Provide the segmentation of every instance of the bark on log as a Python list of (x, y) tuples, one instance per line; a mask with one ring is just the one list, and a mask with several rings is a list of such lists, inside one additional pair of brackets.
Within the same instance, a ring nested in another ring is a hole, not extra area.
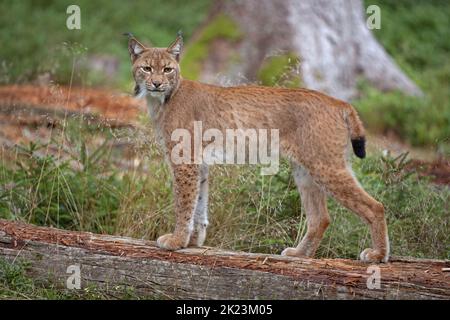
[[(211, 22), (215, 16), (225, 14), (235, 21), (243, 36), (240, 42), (228, 46), (220, 39), (210, 45), (201, 76), (201, 81), (227, 83), (222, 79), (218, 79), (217, 74), (223, 75), (230, 83), (243, 82), (253, 82), (257, 80), (257, 74), (265, 60), (271, 56), (289, 53), (295, 53), (300, 59), (300, 73), (305, 87), (322, 91), (341, 99), (348, 100), (357, 94), (356, 85), (358, 77), (363, 76), (373, 85), (382, 91), (399, 90), (411, 95), (422, 95), (421, 91), (399, 68), (376, 39), (366, 24), (365, 9), (361, 0), (265, 0), (227, 1), (217, 0), (209, 18)], [(233, 62), (224, 70), (226, 52), (236, 52), (228, 55)]]
[(390, 263), (377, 265), (380, 270), (380, 289), (367, 289), (367, 278), (372, 275), (368, 271), (368, 265), (358, 261), (343, 259), (305, 259), (227, 251), (210, 248), (192, 248), (171, 252), (157, 248), (154, 242), (129, 238), (61, 230), (52, 228), (38, 227), (23, 223), (0, 220), (0, 257), (13, 261), (24, 259), (30, 262), (30, 273), (37, 278), (51, 277), (55, 284), (64, 287), (69, 276), (66, 272), (69, 265), (80, 265), (82, 287), (93, 285), (100, 289), (105, 289), (124, 285), (133, 287), (136, 293), (163, 298), (212, 299), (373, 299), (450, 299), (450, 275), (447, 271), (450, 265), (449, 261), (402, 258), (394, 258)]

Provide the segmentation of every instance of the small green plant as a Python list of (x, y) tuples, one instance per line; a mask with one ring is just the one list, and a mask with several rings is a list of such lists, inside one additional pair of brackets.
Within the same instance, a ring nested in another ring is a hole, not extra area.
[(272, 86), (281, 86), (286, 87), (297, 88), (301, 86), (301, 79), (299, 69), (300, 59), (296, 55), (292, 53), (277, 55), (267, 58), (260, 69), (258, 73), (258, 78), (263, 85)]
[(406, 152), (401, 154), (396, 157), (391, 157), (389, 153), (380, 157), (383, 167), (382, 166), (381, 176), (382, 180), (388, 185), (395, 184), (405, 180), (415, 172), (405, 170), (407, 166), (411, 161), (407, 158), (409, 153)]

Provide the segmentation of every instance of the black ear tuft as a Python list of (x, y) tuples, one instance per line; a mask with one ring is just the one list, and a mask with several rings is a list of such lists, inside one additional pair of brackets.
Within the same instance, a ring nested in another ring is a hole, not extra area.
[(143, 44), (138, 41), (131, 33), (124, 33), (124, 35), (128, 36), (128, 48), (130, 55), (132, 63), (134, 63), (137, 58), (141, 55), (146, 48)]
[(183, 39), (181, 31), (182, 30), (178, 31), (176, 40), (167, 48), (167, 52), (168, 52), (174, 57), (176, 61), (179, 61), (180, 60), (180, 56), (183, 46)]
[(128, 32), (126, 32), (121, 35), (126, 36), (129, 38), (133, 38), (134, 37), (132, 33)]
[(362, 159), (365, 158), (366, 154), (365, 145), (365, 137), (359, 137), (355, 139), (352, 139), (351, 141), (353, 149), (353, 150), (356, 156)]

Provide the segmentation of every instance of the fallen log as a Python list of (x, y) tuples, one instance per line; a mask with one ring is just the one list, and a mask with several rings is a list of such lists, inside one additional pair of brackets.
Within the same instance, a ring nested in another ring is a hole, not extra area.
[(0, 86), (0, 113), (6, 115), (10, 115), (17, 121), (25, 121), (30, 115), (35, 116), (45, 116), (59, 118), (64, 118), (71, 115), (84, 115), (89, 118), (100, 120), (111, 125), (124, 126), (131, 125), (136, 123), (140, 112), (147, 110), (142, 101), (128, 96), (104, 89), (80, 88), (72, 87), (54, 86), (8, 85), (6, 86)]
[(26, 260), (30, 266), (30, 275), (39, 279), (51, 277), (53, 284), (65, 288), (70, 275), (70, 266), (78, 266), (80, 270), (81, 289), (92, 285), (101, 290), (118, 286), (129, 286), (138, 294), (148, 297), (171, 299), (377, 299), (450, 299), (450, 261), (407, 258), (393, 258), (388, 264), (370, 265), (349, 259), (317, 259), (282, 257), (277, 255), (257, 254), (227, 251), (208, 247), (183, 249), (173, 253), (157, 248), (154, 242), (130, 238), (71, 231), (35, 226), (19, 222), (0, 220), (0, 257), (11, 261)]

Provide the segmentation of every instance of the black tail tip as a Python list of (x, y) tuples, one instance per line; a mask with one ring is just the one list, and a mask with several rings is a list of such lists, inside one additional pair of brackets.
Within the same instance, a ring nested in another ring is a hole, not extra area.
[(365, 141), (366, 143), (365, 137), (359, 137), (355, 139), (352, 139), (351, 141), (353, 149), (353, 150), (356, 156), (362, 159), (365, 158), (366, 154), (365, 147)]

